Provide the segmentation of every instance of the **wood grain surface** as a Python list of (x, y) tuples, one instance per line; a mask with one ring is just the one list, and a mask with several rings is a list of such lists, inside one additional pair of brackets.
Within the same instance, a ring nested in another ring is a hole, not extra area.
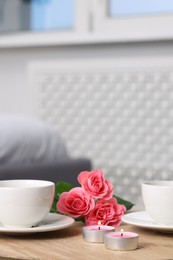
[(138, 249), (131, 251), (113, 251), (105, 248), (104, 244), (97, 244), (84, 241), (82, 235), (82, 228), (83, 224), (79, 223), (75, 223), (74, 225), (68, 228), (52, 232), (39, 233), (30, 235), (10, 235), (0, 234), (0, 259), (8, 260), (17, 259), (19, 260), (24, 259), (35, 260), (40, 259), (55, 260), (67, 260), (71, 259), (80, 260), (86, 259), (87, 260), (114, 260), (118, 259), (125, 260), (163, 260), (173, 259), (173, 234), (167, 234), (156, 232), (156, 231), (138, 228), (130, 225), (122, 225), (115, 230), (119, 231), (123, 227), (124, 231), (131, 231), (139, 234), (139, 244)]

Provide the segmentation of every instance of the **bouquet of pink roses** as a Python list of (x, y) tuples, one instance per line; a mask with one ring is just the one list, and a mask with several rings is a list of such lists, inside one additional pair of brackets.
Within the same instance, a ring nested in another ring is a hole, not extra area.
[(51, 211), (66, 214), (76, 219), (74, 220), (79, 220), (83, 221), (87, 225), (93, 225), (98, 224), (98, 221), (100, 221), (102, 225), (109, 225), (116, 226), (120, 225), (122, 215), (134, 205), (130, 202), (122, 199), (114, 195), (114, 191), (113, 184), (105, 178), (102, 170), (95, 170), (91, 171), (85, 171), (81, 172), (78, 176), (78, 181), (82, 187), (75, 187), (73, 188), (70, 184), (62, 182), (56, 184), (55, 196), (53, 206)]

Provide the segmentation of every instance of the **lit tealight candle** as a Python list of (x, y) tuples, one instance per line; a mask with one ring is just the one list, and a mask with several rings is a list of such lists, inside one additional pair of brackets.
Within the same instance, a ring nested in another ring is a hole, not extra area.
[(102, 226), (100, 221), (99, 220), (98, 225), (84, 226), (83, 229), (83, 237), (85, 241), (97, 243), (103, 243), (104, 241), (104, 237), (106, 233), (115, 231), (115, 228), (111, 226), (103, 225)]
[(124, 232), (122, 229), (121, 232), (110, 232), (106, 234), (105, 235), (104, 240), (105, 246), (107, 249), (116, 250), (133, 250), (137, 249), (138, 245), (138, 234), (130, 232)]

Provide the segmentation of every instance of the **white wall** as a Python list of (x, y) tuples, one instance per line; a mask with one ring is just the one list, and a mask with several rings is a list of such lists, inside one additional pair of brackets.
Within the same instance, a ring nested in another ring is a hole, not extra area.
[(12, 48), (1, 48), (0, 51), (0, 113), (14, 113), (31, 114), (33, 113), (32, 106), (32, 98), (28, 87), (27, 72), (27, 66), (30, 61), (51, 60), (58, 60), (66, 58), (89, 58), (120, 57), (130, 57), (155, 56), (159, 55), (168, 56), (173, 56), (173, 42), (169, 41), (170, 42), (163, 42), (134, 43), (127, 43), (119, 44), (121, 43), (102, 44), (80, 45), (66, 46), (38, 47), (34, 47), (26, 48), (28, 47)]

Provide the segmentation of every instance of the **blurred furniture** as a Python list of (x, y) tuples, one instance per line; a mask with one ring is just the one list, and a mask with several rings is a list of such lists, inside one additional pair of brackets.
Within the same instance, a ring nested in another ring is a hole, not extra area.
[(0, 180), (17, 179), (33, 179), (48, 180), (52, 181), (56, 183), (58, 181), (65, 181), (70, 183), (75, 186), (79, 184), (77, 180), (77, 177), (80, 172), (86, 170), (91, 170), (92, 166), (90, 160), (86, 158), (79, 158), (75, 159), (69, 158), (65, 160), (60, 162), (44, 163), (38, 163), (26, 165), (0, 165)]
[(0, 180), (15, 179), (36, 179), (49, 180), (54, 182), (61, 181), (69, 182), (73, 185), (78, 185), (77, 176), (81, 171), (87, 170), (91, 170), (91, 161), (86, 157), (80, 157), (74, 158), (69, 154), (64, 140), (56, 129), (50, 125), (36, 118), (25, 117), (17, 115), (0, 115), (0, 134), (1, 138), (0, 147)]

